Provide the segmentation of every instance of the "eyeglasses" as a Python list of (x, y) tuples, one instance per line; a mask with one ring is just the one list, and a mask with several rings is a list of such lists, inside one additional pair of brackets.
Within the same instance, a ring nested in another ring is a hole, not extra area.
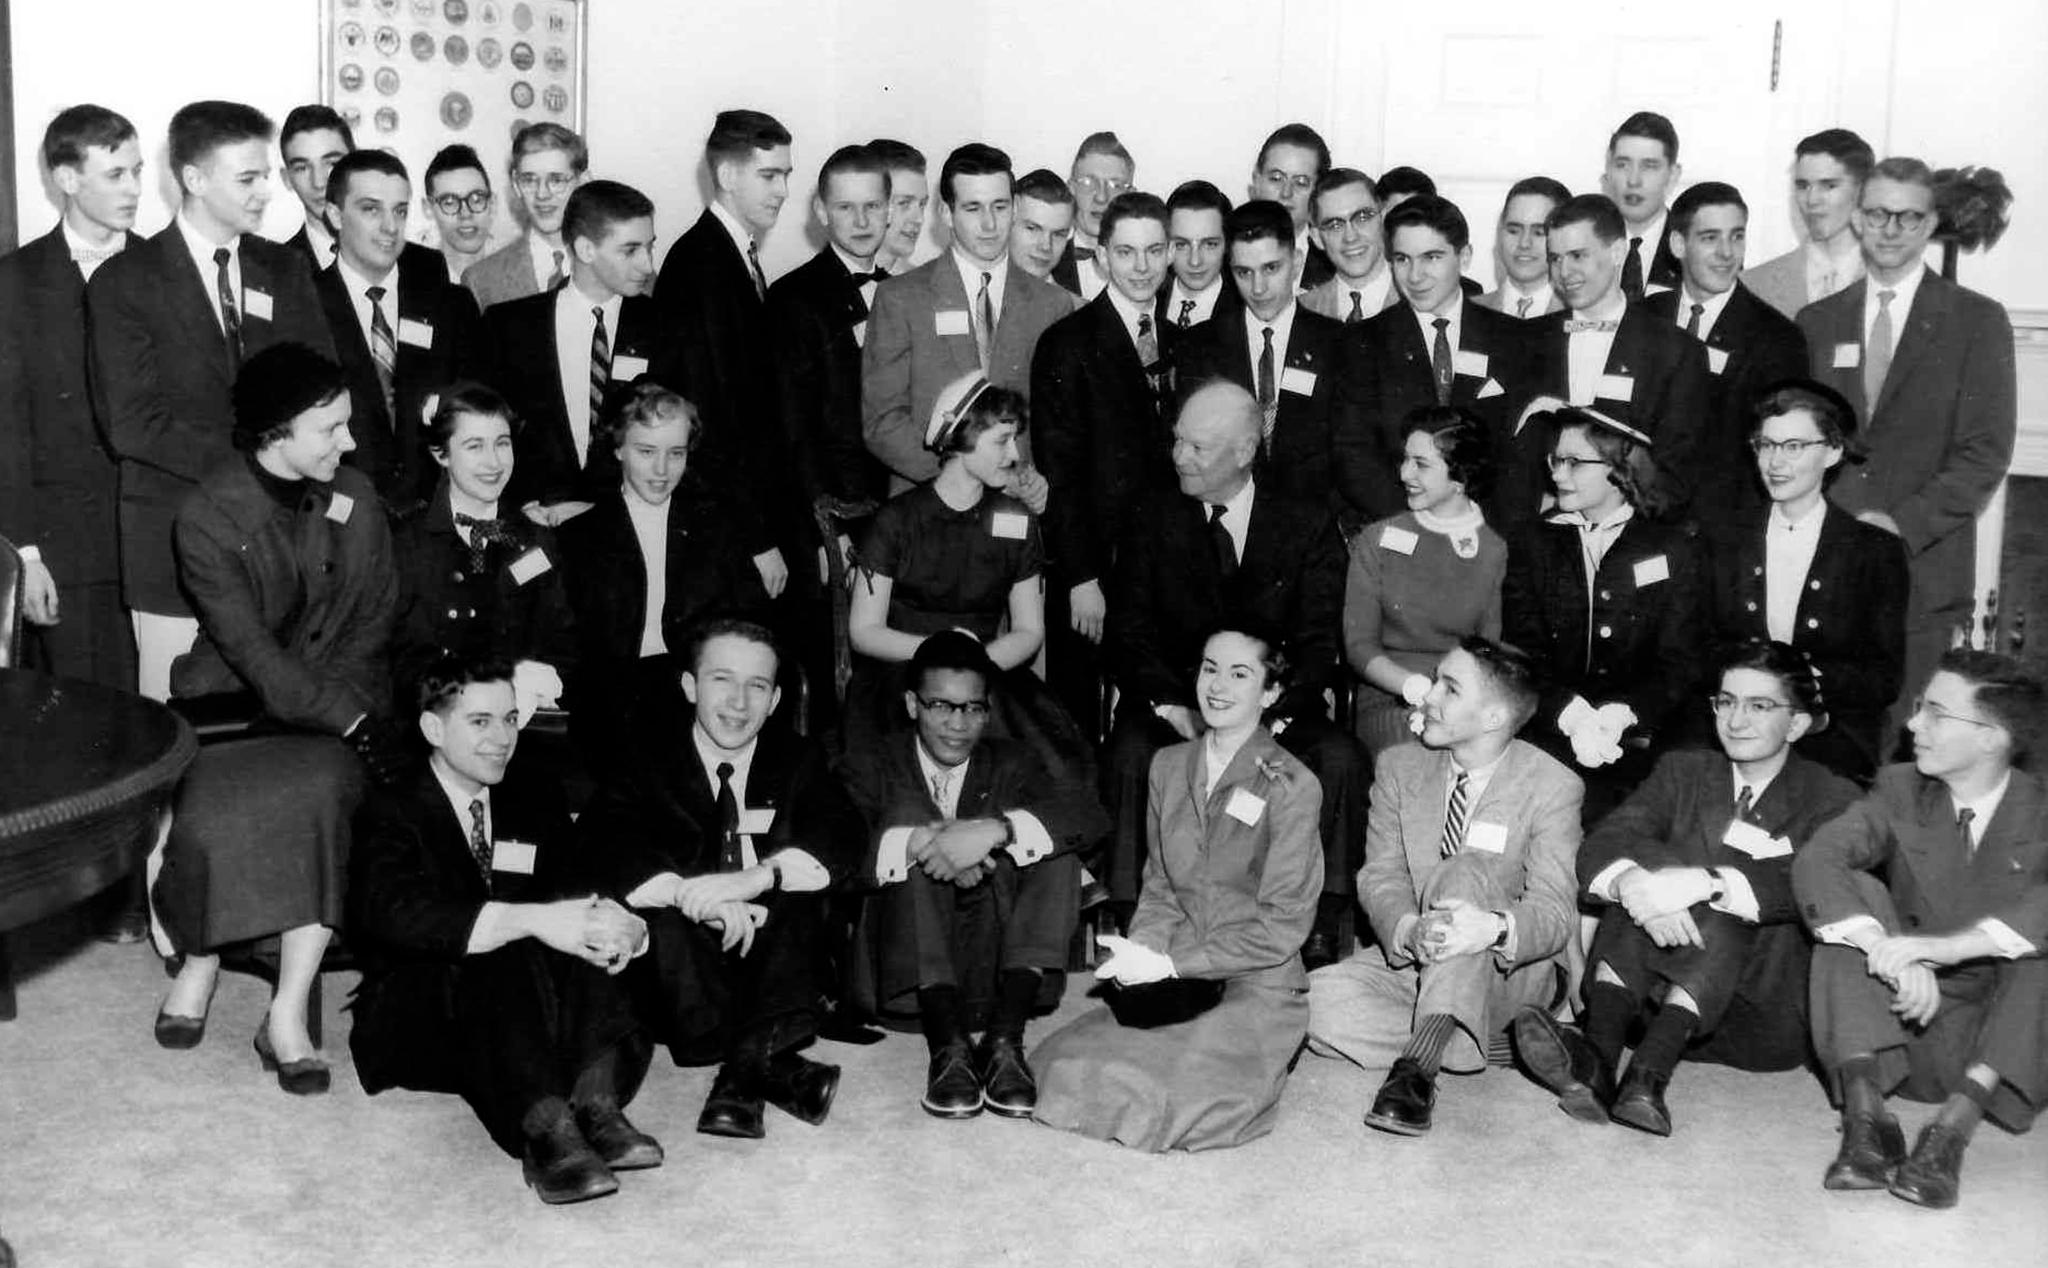
[(1263, 174), (1263, 179), (1270, 184), (1284, 188), (1289, 186), (1298, 191), (1305, 192), (1312, 188), (1316, 178), (1308, 174), (1291, 174), (1279, 169), (1272, 169)]
[(472, 214), (482, 214), (489, 210), (492, 204), (492, 195), (490, 191), (480, 189), (463, 196), (451, 193), (432, 197), (432, 204), (444, 215), (454, 216), (465, 209)]
[(1910, 717), (1924, 716), (1937, 723), (1954, 721), (1989, 729), (1996, 729), (1996, 723), (1955, 714), (1938, 705), (1929, 702), (1923, 697), (1916, 697), (1913, 701)]
[(575, 182), (575, 176), (558, 173), (550, 173), (544, 176), (533, 173), (522, 173), (515, 176), (514, 183), (523, 191), (531, 192), (537, 189), (543, 189), (550, 194), (558, 193), (571, 187)]
[(1726, 716), (1734, 713), (1739, 709), (1760, 720), (1768, 721), (1791, 707), (1787, 702), (1764, 698), (1753, 698), (1737, 697), (1724, 692), (1709, 697), (1709, 704), (1716, 716)]
[(1333, 217), (1319, 221), (1316, 225), (1324, 235), (1333, 236), (1341, 234), (1347, 223), (1362, 233), (1370, 232), (1380, 215), (1379, 208), (1369, 206), (1360, 208), (1348, 218)]
[(1781, 453), (1789, 459), (1797, 460), (1810, 448), (1828, 446), (1830, 442), (1824, 439), (1806, 439), (1772, 440), (1758, 436), (1749, 441), (1751, 449), (1760, 457), (1767, 459), (1774, 454)]
[(1118, 179), (1106, 179), (1085, 175), (1073, 179), (1072, 184), (1077, 191), (1091, 195), (1102, 192), (1113, 198), (1129, 191), (1134, 187), (1130, 181)]
[(945, 719), (961, 716), (973, 721), (985, 719), (989, 715), (990, 707), (985, 700), (958, 702), (943, 699), (919, 697), (919, 702), (922, 707)]
[(1881, 231), (1894, 224), (1907, 233), (1916, 232), (1922, 228), (1932, 213), (1921, 210), (1890, 210), (1878, 207), (1868, 207), (1859, 209), (1865, 227), (1873, 231)]
[(1575, 476), (1580, 468), (1591, 466), (1608, 466), (1612, 465), (1608, 460), (1553, 454), (1546, 458), (1547, 467), (1554, 473), (1561, 470)]

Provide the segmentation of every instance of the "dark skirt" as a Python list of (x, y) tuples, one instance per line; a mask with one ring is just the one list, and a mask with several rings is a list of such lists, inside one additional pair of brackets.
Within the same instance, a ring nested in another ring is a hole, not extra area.
[(368, 786), (364, 768), (348, 747), (336, 738), (304, 734), (271, 734), (204, 747), (177, 790), (172, 828), (153, 893), (158, 914), (177, 951), (200, 953), (310, 925), (337, 927), (342, 923), (351, 816)]

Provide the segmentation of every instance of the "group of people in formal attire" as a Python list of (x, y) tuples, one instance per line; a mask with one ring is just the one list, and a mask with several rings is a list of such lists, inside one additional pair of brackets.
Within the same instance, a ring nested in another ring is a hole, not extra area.
[[(1825, 1184), (1953, 1205), (1964, 1147), (1982, 1114), (2023, 1131), (2047, 1092), (2048, 795), (2025, 766), (2043, 719), (2042, 686), (2006, 657), (1967, 649), (1976, 518), (2006, 472), (2015, 434), (2013, 343), (2004, 311), (1925, 266), (1937, 222), (1933, 173), (1837, 127), (1799, 142), (1791, 182), (1807, 241), (1745, 273), (1745, 196), (1711, 179), (1681, 186), (1677, 131), (1645, 111), (1611, 134), (1597, 192), (1531, 175), (1497, 209), (1494, 291), (1472, 282), (1473, 226), (1420, 170), (1341, 167), (1311, 126), (1283, 125), (1260, 147), (1243, 202), (1201, 179), (1149, 194), (1115, 133), (1086, 137), (1064, 178), (972, 141), (935, 174), (944, 248), (922, 260), (933, 181), (922, 153), (885, 138), (832, 151), (811, 200), (823, 249), (771, 284), (757, 249), (789, 199), (793, 136), (764, 112), (720, 112), (705, 146), (712, 202), (658, 263), (653, 202), (593, 169), (583, 138), (553, 123), (520, 129), (506, 174), (451, 144), (420, 174), (354, 140), (336, 112), (198, 101), (176, 112), (167, 141), (180, 198), (171, 226), (140, 238), (141, 139), (110, 109), (62, 111), (43, 144), (63, 222), (0, 263), (0, 528), (20, 551), (35, 663), (170, 702), (206, 734), (146, 880), (173, 981), (154, 1028), (166, 1048), (201, 1043), (222, 954), (275, 939), (275, 994), (254, 1048), (288, 1093), (329, 1089), (308, 1001), (338, 950), (361, 970), (349, 1040), (362, 1085), (457, 1092), (549, 1203), (599, 1197), (664, 1150), (625, 1116), (654, 1052), (717, 1069), (697, 1129), (759, 1139), (769, 1106), (823, 1124), (841, 1077), (814, 1045), (922, 1032), (928, 1114), (1015, 1116), (1143, 1150), (1224, 1148), (1267, 1133), (1303, 1053), (1386, 1071), (1364, 1122), (1399, 1136), (1429, 1132), (1439, 1076), (1518, 1062), (1575, 1118), (1671, 1134), (1666, 1090), (1681, 1060), (1821, 1071), (1844, 1126)], [(260, 238), (274, 148), (307, 219), (290, 243)], [(1025, 1035), (1086, 966), (1100, 1002), (1032, 1047)], [(1909, 1151), (1889, 1098), (1941, 1102)], [(502, 183), (521, 232), (488, 240)], [(410, 239), (413, 206), (434, 222), (437, 249)]]

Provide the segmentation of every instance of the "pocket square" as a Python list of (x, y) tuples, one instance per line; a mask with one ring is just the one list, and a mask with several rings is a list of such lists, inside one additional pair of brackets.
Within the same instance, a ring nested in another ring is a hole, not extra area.
[(1484, 399), (1504, 395), (1504, 390), (1496, 380), (1488, 378), (1476, 395), (1475, 399)]

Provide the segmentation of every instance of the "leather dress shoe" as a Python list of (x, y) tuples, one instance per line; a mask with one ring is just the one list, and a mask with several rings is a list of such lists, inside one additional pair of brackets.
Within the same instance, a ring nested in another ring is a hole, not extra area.
[(1418, 1137), (1430, 1131), (1436, 1091), (1433, 1078), (1423, 1072), (1415, 1060), (1403, 1056), (1395, 1061), (1364, 1119), (1366, 1125), (1390, 1133)]
[(1008, 1118), (1029, 1118), (1036, 1109), (1037, 1085), (1022, 1051), (1021, 1040), (1015, 1036), (989, 1034), (985, 1036), (977, 1056), (983, 1106), (992, 1113)]
[(1517, 1013), (1512, 1025), (1516, 1048), (1529, 1071), (1558, 1098), (1560, 1108), (1575, 1120), (1602, 1125), (1610, 1120), (1609, 1108), (1614, 1099), (1612, 1076), (1599, 1054), (1576, 1027), (1561, 1023), (1539, 1006), (1527, 1006)]
[(1870, 1190), (1890, 1187), (1894, 1170), (1905, 1160), (1904, 1138), (1896, 1118), (1891, 1116), (1845, 1115), (1842, 1124), (1842, 1141), (1837, 1155), (1824, 1174), (1823, 1187), (1830, 1190)]
[(207, 1016), (190, 1017), (171, 1013), (160, 1008), (154, 1022), (153, 1030), (156, 1043), (166, 1049), (182, 1050), (194, 1048), (203, 1041), (207, 1025)]
[(765, 1136), (762, 1078), (758, 1071), (742, 1069), (729, 1061), (720, 1067), (697, 1123), (698, 1133), (745, 1139), (759, 1139)]
[(659, 1168), (665, 1157), (661, 1144), (635, 1127), (616, 1104), (598, 1104), (577, 1108), (575, 1115), (576, 1123), (584, 1139), (606, 1167), (614, 1171)]
[(842, 1072), (837, 1065), (812, 1061), (795, 1052), (784, 1052), (770, 1059), (763, 1087), (766, 1101), (801, 1121), (814, 1125), (821, 1124), (830, 1113)]
[(264, 1070), (275, 1074), (280, 1088), (289, 1094), (301, 1096), (323, 1094), (330, 1090), (331, 1078), (328, 1064), (317, 1056), (287, 1061), (280, 1061), (269, 1038), (266, 1025), (258, 1028), (253, 1045)]
[(1673, 1129), (1663, 1093), (1669, 1082), (1669, 1074), (1656, 1071), (1640, 1071), (1631, 1066), (1621, 1081), (1610, 1109), (1613, 1120), (1655, 1135), (1668, 1137)]
[(976, 1072), (971, 1048), (965, 1039), (957, 1039), (946, 1044), (933, 1054), (928, 1070), (927, 1089), (920, 1103), (926, 1112), (936, 1117), (958, 1119), (979, 1115), (983, 1107), (983, 1090), (981, 1081)]
[(523, 1172), (526, 1183), (534, 1188), (541, 1201), (550, 1205), (579, 1202), (617, 1192), (619, 1185), (611, 1171), (577, 1129), (573, 1119), (564, 1116), (547, 1133), (528, 1136), (523, 1153)]
[(1936, 1121), (1922, 1128), (1910, 1156), (1896, 1167), (1888, 1189), (1892, 1195), (1915, 1204), (1935, 1209), (1946, 1209), (1956, 1205), (1959, 1194), (1960, 1167), (1967, 1142), (1960, 1134)]

